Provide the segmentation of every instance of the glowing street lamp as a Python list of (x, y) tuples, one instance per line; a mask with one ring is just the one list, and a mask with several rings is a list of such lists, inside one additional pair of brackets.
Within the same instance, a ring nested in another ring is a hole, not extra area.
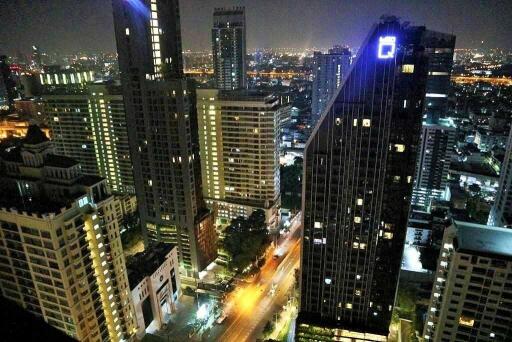
[(209, 310), (209, 305), (205, 303), (200, 306), (196, 314), (197, 319), (200, 320), (204, 320), (207, 318)]

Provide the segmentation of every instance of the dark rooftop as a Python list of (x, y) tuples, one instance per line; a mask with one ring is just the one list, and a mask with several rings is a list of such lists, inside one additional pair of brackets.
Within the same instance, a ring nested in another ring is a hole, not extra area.
[(72, 167), (78, 164), (79, 164), (79, 162), (72, 158), (70, 158), (66, 156), (60, 155), (49, 154), (48, 156), (47, 154), (45, 161), (45, 165), (52, 167), (67, 168)]
[(83, 175), (77, 182), (85, 186), (91, 186), (96, 184), (102, 182), (105, 178), (95, 175)]
[(507, 257), (507, 258), (512, 257), (512, 229), (507, 228), (495, 227), (472, 223), (459, 221), (454, 221), (457, 231), (456, 236), (458, 249), (463, 251), (474, 252), (482, 254), (489, 254)]
[(24, 143), (27, 144), (34, 145), (42, 143), (49, 141), (49, 140), (40, 128), (36, 125), (30, 125), (28, 128), (26, 135), (24, 139)]
[(126, 264), (130, 288), (131, 289), (135, 288), (145, 277), (153, 274), (164, 262), (168, 253), (175, 247), (173, 244), (168, 244), (160, 242), (148, 247), (144, 252), (138, 253), (133, 256), (128, 258)]

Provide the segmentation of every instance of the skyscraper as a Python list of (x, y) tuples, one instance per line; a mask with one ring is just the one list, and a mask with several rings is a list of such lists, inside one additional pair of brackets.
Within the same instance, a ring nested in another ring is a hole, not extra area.
[(220, 89), (229, 90), (246, 88), (246, 38), (245, 7), (235, 7), (233, 8), (215, 8), (213, 16), (212, 43), (213, 58), (216, 87)]
[(197, 89), (198, 126), (201, 156), (203, 189), (204, 197), (212, 207), (216, 207), (217, 217), (226, 222), (239, 216), (248, 217), (254, 210), (261, 209), (265, 211), (267, 225), (271, 229), (277, 227), (279, 216), (280, 196), (278, 143), (280, 110), (284, 109), (277, 96), (272, 93), (248, 90), (239, 90)]
[(81, 341), (119, 341), (128, 339), (135, 331), (136, 326), (117, 219), (113, 207), (114, 201), (103, 178), (96, 176), (82, 174), (79, 163), (70, 158), (56, 154), (51, 142), (37, 126), (30, 126), (21, 146), (0, 152), (0, 241), (0, 291), (3, 296), (14, 301), (28, 311), (44, 319), (47, 323)]
[(324, 54), (320, 52), (315, 52), (313, 59), (313, 69), (314, 77), (312, 89), (312, 117), (315, 123), (316, 122), (326, 107), (330, 99), (334, 96), (344, 77), (348, 72), (350, 65), (351, 54), (348, 48), (339, 47), (335, 47), (329, 50), (327, 54)]
[[(393, 307), (406, 229), (416, 157), (422, 119), (422, 111), (426, 88), (428, 55), (425, 51), (426, 41), (434, 33), (423, 28), (400, 23), (395, 17), (383, 17), (380, 23), (374, 25), (361, 47), (354, 63), (342, 86), (338, 89), (331, 107), (324, 112), (306, 145), (303, 193), (303, 243), (301, 263), (301, 301), (297, 332), (297, 338), (306, 340), (312, 334), (323, 332), (327, 335), (364, 340), (381, 341), (386, 339)], [(338, 329), (311, 329), (314, 325)]]
[(456, 137), (455, 125), (447, 116), (447, 103), (450, 86), (450, 81), (455, 43), (455, 36), (436, 32), (430, 35), (426, 41), (426, 51), (429, 55), (427, 80), (425, 98), (423, 105), (423, 122), (420, 147), (418, 153), (418, 157), (413, 191), (412, 204), (421, 206), (428, 209), (432, 200), (445, 198), (449, 167)]
[(80, 162), (83, 171), (87, 174), (97, 174), (106, 178), (109, 186), (114, 192), (131, 194), (135, 193), (129, 146), (125, 110), (121, 87), (112, 83), (91, 83), (86, 85), (64, 84), (57, 88), (53, 86), (51, 91), (47, 91), (43, 94), (44, 108), (44, 114), (49, 118), (49, 122), (53, 135), (53, 140), (59, 154), (65, 155), (73, 158)]
[(501, 167), (499, 184), (494, 203), (489, 214), (488, 224), (492, 226), (505, 227), (512, 227), (512, 201), (511, 203), (512, 195), (512, 173), (511, 169), (512, 161), (512, 128), (509, 133), (506, 150), (505, 157)]
[(456, 140), (456, 128), (451, 119), (444, 118), (438, 120), (437, 124), (423, 122), (419, 147), (412, 199), (411, 203), (429, 210), (432, 199), (442, 199), (446, 198), (446, 191), (450, 162)]
[(202, 197), (200, 170), (196, 125), (195, 92), (189, 81), (183, 77), (179, 7), (177, 0), (113, 0), (115, 30), (127, 120), (129, 141), (133, 166), (135, 186), (143, 232), (146, 239), (168, 242), (178, 246), (180, 268), (185, 276), (194, 277), (216, 257), (216, 235), (213, 223), (213, 216), (207, 208)]
[(512, 251), (510, 247), (512, 243), (512, 230), (464, 222), (454, 221), (451, 227), (445, 230), (441, 252), (439, 259), (423, 334), (425, 341), (509, 341), (512, 335)]

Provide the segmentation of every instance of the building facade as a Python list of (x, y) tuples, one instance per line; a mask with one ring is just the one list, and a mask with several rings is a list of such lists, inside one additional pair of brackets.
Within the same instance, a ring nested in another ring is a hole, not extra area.
[(454, 149), (456, 131), (453, 123), (447, 116), (447, 107), (448, 95), (451, 84), (451, 74), (455, 44), (455, 35), (432, 32), (425, 39), (425, 50), (429, 57), (427, 66), (428, 70), (425, 98), (423, 102), (423, 124), (414, 184), (412, 204), (420, 206), (428, 210), (432, 200), (445, 198), (448, 172)]
[(212, 42), (213, 61), (214, 67), (215, 82), (218, 89), (230, 90), (247, 88), (246, 65), (246, 34), (245, 11), (245, 7), (235, 7), (233, 8), (215, 8), (213, 15)]
[(56, 155), (52, 144), (36, 126), (31, 126), (21, 146), (2, 152), (0, 159), (0, 204), (0, 289), (3, 296), (17, 303), (31, 313), (42, 318), (49, 324), (80, 341), (120, 341), (128, 339), (135, 333), (136, 328), (118, 223), (113, 210), (113, 197), (109, 193), (105, 180), (101, 177), (82, 174), (79, 163), (67, 157)]
[(183, 77), (179, 7), (177, 0), (155, 0), (135, 1), (113, 0), (115, 29), (122, 85), (126, 111), (128, 134), (133, 166), (135, 187), (143, 233), (146, 240), (156, 240), (171, 243), (178, 247), (178, 254), (183, 275), (194, 277), (217, 257), (216, 236), (212, 214), (207, 208), (202, 196), (201, 177), (196, 125), (195, 92), (190, 81)]
[(176, 312), (176, 304), (181, 294), (180, 285), (178, 254), (176, 247), (171, 244), (158, 243), (150, 247), (147, 251), (134, 255), (127, 263), (127, 267), (130, 286), (138, 326), (137, 335), (141, 339), (147, 330), (152, 332), (161, 328), (163, 324), (167, 322), (170, 317), (170, 314)]
[(423, 334), (425, 341), (453, 342), (458, 341), (509, 341), (512, 334), (512, 252), (510, 248), (512, 241), (512, 230), (504, 228), (494, 227), (464, 222), (454, 221), (451, 227), (445, 230), (442, 247), (439, 259)]
[(79, 87), (69, 87), (62, 85), (47, 92), (43, 95), (44, 111), (51, 129), (54, 143), (59, 153), (73, 158), (80, 162), (84, 173), (89, 174), (97, 174), (107, 179), (108, 184), (113, 191), (119, 193), (133, 194), (135, 192), (131, 159), (128, 138), (126, 116), (121, 86), (111, 83), (90, 83)]
[(422, 126), (420, 145), (418, 151), (418, 155), (412, 199), (412, 204), (428, 209), (433, 199), (446, 199), (448, 194), (446, 190), (451, 159), (456, 140), (456, 127), (450, 119), (439, 119), (437, 124), (433, 124), (424, 122)]
[(314, 76), (312, 90), (312, 116), (315, 123), (318, 120), (331, 99), (336, 93), (336, 91), (341, 84), (345, 75), (348, 73), (351, 60), (351, 54), (348, 48), (337, 47), (329, 50), (328, 53), (324, 54), (320, 52), (315, 52), (313, 58), (313, 72)]
[(488, 221), (488, 225), (502, 227), (512, 227), (512, 173), (511, 169), (512, 161), (512, 128), (509, 133), (505, 155), (505, 157), (501, 167), (499, 183), (494, 203), (490, 211)]
[(347, 77), (337, 93), (331, 107), (324, 112), (307, 143), (305, 150), (302, 207), (304, 229), (303, 233), (301, 265), (301, 300), (297, 331), (299, 340), (307, 340), (311, 325), (325, 326), (359, 334), (370, 334), (374, 341), (387, 337), (391, 318), (406, 231), (416, 157), (419, 141), (427, 74), (428, 55), (425, 51), (425, 39), (431, 34), (426, 28), (403, 25), (394, 17), (384, 17), (372, 29), (363, 43)]
[(244, 90), (230, 91), (214, 89), (197, 89), (197, 104), (203, 192), (206, 200), (216, 211), (217, 217), (226, 223), (239, 216), (248, 217), (254, 210), (261, 209), (265, 211), (267, 224), (270, 229), (277, 228), (280, 200), (279, 165), (278, 143), (280, 111), (283, 107), (279, 104), (279, 99), (271, 93)]

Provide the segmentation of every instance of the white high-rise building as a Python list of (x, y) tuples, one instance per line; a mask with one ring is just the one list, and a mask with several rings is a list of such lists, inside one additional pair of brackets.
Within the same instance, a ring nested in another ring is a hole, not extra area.
[(499, 341), (510, 341), (512, 333), (512, 230), (504, 228), (494, 227), (464, 222), (454, 221), (451, 227), (445, 230), (442, 247), (439, 259), (423, 334), (425, 341), (445, 342), (480, 341), (484, 342)]
[(4, 151), (0, 156), (0, 238), (0, 292), (2, 296), (15, 302), (31, 313), (42, 318), (47, 323), (80, 341), (120, 341), (128, 339), (135, 333), (136, 325), (117, 218), (115, 214), (114, 198), (109, 192), (105, 179), (99, 176), (83, 175), (79, 163), (70, 158), (56, 154), (52, 144), (37, 126), (31, 126), (21, 146)]

